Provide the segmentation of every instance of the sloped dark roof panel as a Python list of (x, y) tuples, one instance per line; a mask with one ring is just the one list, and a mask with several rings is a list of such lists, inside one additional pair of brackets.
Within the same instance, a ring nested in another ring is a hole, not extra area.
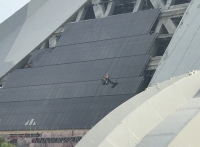
[(121, 38), (129, 36), (134, 36), (144, 34), (148, 34), (150, 31), (160, 12), (160, 10), (158, 9), (151, 9), (153, 10), (140, 11), (136, 13), (132, 13), (120, 15), (109, 17), (102, 19), (98, 19), (87, 21), (83, 21), (79, 23), (72, 23), (67, 26), (67, 28), (63, 34), (57, 45), (58, 46), (68, 45), (73, 44), (89, 42), (104, 40), (112, 39), (117, 38)]
[[(78, 129), (90, 128), (94, 125), (109, 112), (119, 105), (127, 100), (135, 94), (128, 94), (130, 95), (109, 96), (91, 97), (83, 98), (65, 99), (49, 100), (27, 101), (16, 102), (4, 103), (0, 103), (0, 115), (2, 120), (0, 126), (0, 130), (28, 130), (43, 129), (45, 128), (50, 130), (53, 129), (65, 129), (80, 128)], [(36, 125), (28, 123), (26, 126), (25, 124), (33, 118)], [(9, 107), (9, 112), (8, 110)]]
[[(148, 11), (133, 13), (94, 20), (70, 24), (62, 36), (60, 42), (64, 44), (53, 49), (46, 49), (42, 51), (37, 51), (33, 53), (30, 60), (33, 64), (32, 68), (19, 69), (10, 74), (9, 78), (0, 92), (0, 129), (5, 130), (55, 129), (79, 129), (90, 128), (94, 125), (106, 115), (121, 104), (144, 89), (150, 80), (149, 77), (144, 76), (144, 70), (149, 61), (150, 57), (149, 51), (156, 37), (155, 34), (148, 34), (159, 13), (159, 10), (150, 10)], [(109, 73), (110, 79), (117, 85), (103, 85), (101, 79), (107, 73)], [(87, 34), (85, 39), (79, 36), (78, 32)], [(109, 37), (102, 33), (111, 32)]]
[[(51, 66), (32, 68), (28, 68), (21, 70), (17, 70), (12, 73), (9, 80), (5, 84), (4, 88), (19, 87), (33, 86), (44, 85), (49, 85), (67, 83), (83, 82), (90, 81), (100, 81), (103, 75), (107, 72), (109, 73), (112, 78), (116, 79), (129, 77), (140, 76), (142, 73), (146, 64), (147, 64), (150, 58), (150, 57), (147, 53), (146, 55), (132, 56), (116, 58), (101, 60), (97, 60), (84, 62), (80, 62), (68, 64), (53, 65)], [(131, 63), (132, 64), (127, 64), (127, 63)]]
[[(55, 49), (50, 50), (46, 50), (46, 52), (42, 54), (42, 59), (40, 56), (36, 58), (37, 57), (30, 59), (34, 61), (34, 67), (38, 66), (42, 66), (58, 64), (70, 63), (87, 61), (94, 60), (100, 60), (113, 58), (131, 56), (138, 55), (147, 54), (155, 37), (151, 37), (153, 36), (151, 35), (156, 36), (156, 34), (144, 34), (146, 35), (141, 35), (128, 37), (112, 39), (108, 40), (104, 40), (93, 42), (79, 44), (56, 47)], [(37, 50), (35, 54), (37, 54)]]

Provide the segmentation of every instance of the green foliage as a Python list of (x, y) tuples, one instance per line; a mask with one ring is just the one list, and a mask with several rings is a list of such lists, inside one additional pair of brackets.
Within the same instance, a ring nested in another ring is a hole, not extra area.
[(4, 138), (0, 138), (0, 147), (15, 147), (15, 146), (9, 143), (5, 142)]
[(4, 138), (0, 138), (0, 145), (4, 142), (5, 142)]
[(15, 146), (11, 144), (6, 142), (3, 142), (1, 145), (1, 147), (13, 147)]

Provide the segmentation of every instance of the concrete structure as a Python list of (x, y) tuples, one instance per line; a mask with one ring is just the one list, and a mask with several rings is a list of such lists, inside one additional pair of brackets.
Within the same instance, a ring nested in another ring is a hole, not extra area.
[[(55, 48), (38, 50), (31, 53), (31, 57), (28, 62), (26, 67), (12, 72), (0, 92), (0, 129), (8, 131), (13, 130), (20, 130), (20, 131), (33, 129), (42, 130), (46, 128), (57, 129), (73, 129), (78, 130), (85, 129), (89, 129), (93, 126), (106, 115), (115, 108), (133, 96), (144, 90), (150, 81), (149, 77), (144, 75), (144, 71), (148, 63), (153, 50), (152, 46), (157, 36), (156, 34), (149, 34), (150, 30), (157, 19), (160, 11), (155, 9), (104, 18), (102, 20), (98, 19), (76, 23), (72, 23), (67, 26)], [(109, 72), (110, 78), (113, 82), (109, 84), (102, 84), (104, 74)], [(121, 23), (125, 17), (128, 21), (125, 23)], [(12, 110), (9, 114), (10, 106), (12, 104)], [(12, 123), (9, 121), (16, 117)], [(116, 27), (108, 27), (116, 25)], [(148, 19), (145, 18), (148, 14)], [(132, 64), (127, 63), (132, 62)]]
[(199, 42), (200, 36), (200, 30), (199, 32), (200, 24), (200, 16), (199, 18), (200, 12), (200, 1), (196, 0), (195, 0), (193, 1), (192, 1), (183, 18), (177, 29), (175, 34), (172, 39), (167, 49), (153, 78), (151, 82), (151, 85), (155, 85), (157, 83), (163, 82), (171, 77), (178, 76), (192, 70), (199, 70), (200, 68), (200, 58), (199, 54), (200, 54), (199, 48), (200, 44)]
[[(194, 71), (200, 68), (198, 46), (199, 48), (200, 4), (199, 0), (80, 0), (33, 0), (7, 20), (0, 25), (0, 51), (0, 125), (6, 134), (22, 134), (29, 131), (30, 135), (43, 132), (41, 129), (57, 131), (70, 132), (70, 136), (64, 138), (71, 141), (68, 145), (76, 144), (89, 129), (93, 127), (76, 147), (130, 147), (175, 147), (184, 146), (198, 147), (200, 143), (198, 122), (200, 118), (199, 104), (200, 72)], [(120, 83), (117, 87), (103, 87), (100, 80), (107, 71)], [(146, 87), (152, 77), (149, 89), (135, 96), (139, 92)], [(65, 146), (59, 142), (54, 142), (56, 146)], [(108, 115), (96, 125), (95, 125), (104, 115)], [(73, 134), (79, 137), (73, 142)], [(29, 110), (22, 117), (23, 110)], [(58, 140), (61, 138), (49, 136)], [(38, 146), (34, 142), (31, 146)], [(13, 105), (11, 110), (6, 109)], [(81, 131), (81, 136), (76, 134)], [(39, 138), (39, 142), (45, 138)], [(159, 10), (150, 10), (148, 9), (161, 9)], [(123, 13), (134, 13), (127, 15)], [(40, 115), (41, 110), (45, 112)]]
[(61, 26), (65, 23), (74, 20), (77, 12), (84, 4), (86, 4), (87, 0), (80, 0), (70, 1), (62, 0), (58, 2), (57, 0), (34, 0), (31, 1), (12, 16), (5, 21), (0, 25), (0, 49), (1, 47), (0, 56), (0, 68), (1, 66), (0, 74), (0, 78), (3, 76), (18, 64), (18, 68), (24, 67), (24, 61), (20, 64), (23, 59), (27, 60), (25, 57), (32, 51), (38, 47), (49, 37), (50, 37), (50, 47), (52, 38), (51, 35)]
[(199, 112), (200, 104), (199, 94), (200, 84), (200, 72), (195, 71), (166, 81), (155, 86), (149, 88), (145, 91), (141, 93), (124, 103), (109, 114), (96, 125), (93, 129), (89, 131), (83, 139), (78, 143), (77, 147), (119, 147), (123, 146), (128, 147), (180, 147), (187, 146), (198, 147), (200, 142), (199, 137), (200, 133), (198, 131), (200, 128), (198, 125), (192, 127), (196, 122), (197, 124), (199, 120), (200, 110)]
[[(198, 123), (200, 118), (199, 116), (200, 110), (199, 99), (200, 79), (199, 81), (200, 72), (193, 69), (199, 69), (199, 54), (198, 50), (199, 38), (198, 33), (200, 23), (199, 20), (199, 8), (200, 2), (197, 0), (192, 1), (172, 39), (165, 54), (162, 59), (151, 82), (154, 86), (148, 88), (144, 91), (126, 102), (114, 110), (98, 123), (79, 143), (77, 147), (87, 146), (92, 147), (96, 146), (103, 147), (118, 147), (122, 146), (131, 147), (135, 146), (138, 147), (174, 147), (185, 146), (198, 147), (200, 143), (199, 140), (200, 133), (197, 133), (200, 128), (194, 123)], [(155, 57), (150, 61), (149, 68), (153, 68), (158, 57)], [(163, 7), (161, 2), (159, 5)], [(106, 128), (103, 130), (99, 129), (101, 128)], [(174, 76), (179, 76), (175, 78)]]
[[(0, 45), (1, 49), (0, 54), (1, 55), (0, 66), (2, 70), (0, 72), (0, 84), (3, 84), (7, 78), (5, 77), (8, 73), (13, 71), (14, 69), (21, 68), (26, 64), (29, 57), (30, 52), (38, 48), (42, 49), (46, 47), (55, 47), (58, 39), (65, 28), (66, 24), (70, 22), (75, 20), (77, 22), (88, 18), (87, 17), (88, 13), (94, 13), (95, 18), (101, 18), (113, 15), (130, 12), (135, 12), (140, 11), (146, 9), (161, 9), (161, 14), (158, 22), (155, 26), (155, 32), (159, 34), (158, 38), (164, 39), (166, 38), (170, 39), (173, 35), (174, 32), (190, 1), (191, 0), (178, 1), (180, 0), (167, 0), (165, 4), (162, 0), (151, 0), (147, 1), (143, 0), (126, 0), (124, 4), (123, 1), (119, 0), (110, 1), (102, 0), (85, 0), (69, 2), (67, 1), (61, 2), (50, 0), (34, 0), (29, 3), (0, 25), (0, 29), (2, 35), (0, 39), (1, 40)], [(125, 5), (133, 5), (132, 9), (126, 10)], [(124, 8), (117, 11), (122, 5)], [(50, 9), (53, 5), (55, 9)], [(15, 21), (15, 25), (13, 25), (12, 21)], [(47, 24), (51, 24), (51, 25), (47, 27)], [(69, 8), (65, 7), (69, 5)], [(62, 15), (63, 13), (68, 15)], [(40, 32), (40, 34), (35, 32)], [(89, 8), (92, 7), (92, 10)]]

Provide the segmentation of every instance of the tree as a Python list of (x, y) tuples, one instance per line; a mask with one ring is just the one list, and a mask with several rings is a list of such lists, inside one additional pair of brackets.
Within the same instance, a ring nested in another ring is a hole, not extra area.
[(5, 142), (4, 138), (1, 138), (0, 136), (0, 147), (15, 147), (15, 146), (9, 143)]

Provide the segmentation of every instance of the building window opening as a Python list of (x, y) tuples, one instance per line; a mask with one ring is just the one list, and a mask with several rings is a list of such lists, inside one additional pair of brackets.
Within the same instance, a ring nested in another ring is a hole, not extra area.
[(91, 5), (89, 5), (87, 9), (88, 9), (85, 17), (85, 20), (94, 19), (95, 19), (95, 14), (94, 13), (93, 6)]
[(192, 1), (190, 0), (176, 0), (174, 4), (175, 5), (183, 4), (186, 3), (190, 3)]
[(166, 4), (167, 0), (163, 0), (164, 4)]
[(114, 11), (113, 14), (114, 15), (122, 14), (126, 13), (130, 13), (134, 11), (133, 10), (135, 5), (135, 0), (118, 0)]
[(165, 26), (163, 25), (162, 25), (160, 30), (160, 34), (169, 34)]
[(155, 72), (155, 70), (145, 70), (144, 75), (146, 76), (153, 77), (153, 76)]
[(159, 39), (158, 48), (155, 56), (163, 56), (168, 46), (170, 41), (171, 41), (171, 38), (165, 38), (160, 40)]
[(103, 4), (105, 8), (106, 11), (108, 5), (110, 1), (108, 0), (103, 0)]
[(145, 0), (144, 6), (143, 6), (142, 10), (154, 9), (154, 8), (151, 2), (149, 1), (151, 0)]
[(175, 25), (178, 26), (180, 22), (182, 19), (182, 17), (174, 17), (176, 18), (171, 18)]

